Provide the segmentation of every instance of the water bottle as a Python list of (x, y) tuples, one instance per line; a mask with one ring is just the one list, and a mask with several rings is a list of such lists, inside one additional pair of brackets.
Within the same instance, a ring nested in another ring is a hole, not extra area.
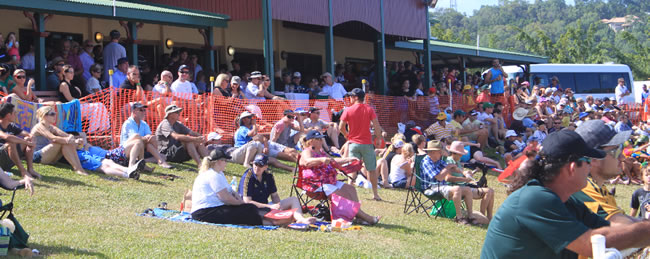
[(231, 186), (232, 191), (236, 193), (237, 191), (237, 177), (233, 177), (233, 178), (230, 184)]

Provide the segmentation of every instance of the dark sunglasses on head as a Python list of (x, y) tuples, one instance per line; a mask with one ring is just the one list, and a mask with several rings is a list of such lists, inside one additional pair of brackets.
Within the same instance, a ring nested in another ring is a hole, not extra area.
[(14, 78), (19, 79), (24, 79), (27, 77), (23, 75), (21, 76), (17, 76)]

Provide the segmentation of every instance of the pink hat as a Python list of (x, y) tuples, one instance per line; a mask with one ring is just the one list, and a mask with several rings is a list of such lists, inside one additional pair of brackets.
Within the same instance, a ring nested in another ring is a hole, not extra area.
[(529, 86), (529, 82), (527, 81), (525, 81), (520, 85), (525, 86)]
[(464, 145), (463, 142), (459, 141), (453, 141), (450, 146), (446, 147), (449, 152), (456, 153), (462, 155), (468, 154), (466, 153), (468, 152), (464, 149)]

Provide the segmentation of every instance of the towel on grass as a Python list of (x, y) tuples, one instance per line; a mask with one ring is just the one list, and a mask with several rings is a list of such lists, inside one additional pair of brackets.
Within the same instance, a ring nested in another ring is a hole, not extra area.
[(138, 215), (142, 216), (146, 216), (174, 221), (179, 222), (194, 223), (208, 225), (236, 228), (250, 229), (254, 229), (273, 230), (279, 228), (279, 226), (249, 226), (243, 225), (221, 224), (210, 223), (194, 220), (193, 220), (190, 213), (186, 212), (182, 212), (174, 210), (167, 210), (160, 208), (154, 208), (153, 211), (153, 215), (143, 213)]

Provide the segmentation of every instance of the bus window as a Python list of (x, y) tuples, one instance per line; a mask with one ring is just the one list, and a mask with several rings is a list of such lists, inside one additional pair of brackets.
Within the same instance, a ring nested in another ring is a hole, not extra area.
[(627, 78), (626, 83), (629, 87), (629, 78), (622, 73), (601, 73), (599, 74), (600, 80), (601, 92), (606, 93), (614, 93), (615, 88), (618, 84), (618, 78), (624, 77), (623, 78)]
[(600, 83), (598, 74), (594, 73), (575, 73), (576, 89), (573, 90), (577, 93), (600, 93)]
[[(574, 73), (556, 73), (558, 74), (553, 74), (553, 76), (557, 76), (559, 80), (559, 83), (562, 89), (571, 88), (571, 89), (575, 89), (576, 87), (575, 79), (574, 77)], [(550, 86), (550, 81), (549, 84)]]
[(550, 83), (550, 79), (548, 75), (547, 74), (543, 74), (539, 73), (541, 74), (533, 74), (532, 73), (531, 78), (533, 78), (532, 86), (537, 85), (541, 86), (545, 86), (549, 84)]

